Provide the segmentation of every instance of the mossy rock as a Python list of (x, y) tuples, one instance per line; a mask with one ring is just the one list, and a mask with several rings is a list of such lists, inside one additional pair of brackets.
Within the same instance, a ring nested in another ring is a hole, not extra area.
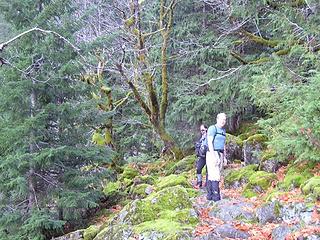
[(171, 221), (174, 221), (179, 223), (184, 224), (195, 226), (199, 221), (196, 213), (194, 209), (183, 209), (181, 210), (167, 210), (163, 211), (159, 214), (159, 218), (162, 219), (167, 219)]
[(85, 230), (83, 236), (84, 240), (93, 240), (98, 233), (99, 231), (99, 227), (95, 225), (93, 225), (91, 226), (86, 229)]
[(188, 182), (187, 178), (183, 175), (177, 175), (173, 174), (168, 176), (159, 178), (156, 184), (155, 185), (156, 189), (159, 190), (169, 187), (180, 185), (186, 187), (186, 188), (190, 188), (192, 187), (190, 183)]
[(307, 195), (309, 194), (314, 197), (318, 200), (320, 199), (320, 176), (314, 176), (305, 182), (303, 187), (302, 188), (302, 192)]
[(152, 188), (152, 186), (148, 184), (138, 184), (140, 185), (131, 186), (131, 188), (129, 193), (131, 197), (135, 198), (139, 197), (137, 198), (145, 198), (148, 194), (146, 193), (146, 189), (148, 188)]
[(134, 185), (143, 184), (148, 184), (153, 185), (155, 182), (155, 178), (149, 175), (142, 175), (140, 176), (136, 176), (133, 180)]
[(249, 165), (247, 166), (242, 168), (238, 170), (234, 170), (229, 172), (226, 176), (224, 180), (224, 183), (226, 187), (239, 187), (249, 181), (250, 176), (254, 174), (258, 168), (258, 166), (256, 165)]
[(246, 197), (252, 197), (257, 195), (257, 194), (265, 192), (271, 185), (273, 181), (277, 179), (276, 175), (274, 173), (270, 173), (262, 171), (258, 171), (253, 174), (253, 175), (249, 177), (249, 181), (245, 188), (243, 192), (243, 195)]
[(125, 224), (118, 224), (116, 225), (110, 225), (102, 229), (103, 230), (99, 232), (94, 239), (95, 240), (112, 240), (116, 239), (123, 240), (132, 238), (134, 235), (133, 229), (132, 226)]
[(104, 187), (103, 192), (106, 196), (110, 197), (115, 195), (118, 194), (121, 188), (121, 184), (118, 180), (117, 182), (110, 182)]
[[(145, 222), (136, 226), (135, 231), (142, 237), (138, 239), (163, 239), (167, 240), (184, 239), (191, 239), (191, 233), (194, 228), (194, 225), (187, 225), (181, 224), (177, 222), (166, 219), (157, 219), (157, 220), (150, 222)], [(190, 237), (186, 238), (186, 235)]]
[(184, 187), (180, 186), (175, 186), (166, 188), (158, 192), (153, 193), (146, 198), (141, 200), (138, 199), (130, 203), (122, 209), (118, 215), (114, 220), (116, 224), (129, 224), (136, 225), (148, 221), (152, 221), (158, 218), (159, 214), (163, 211), (168, 210), (190, 209), (192, 205), (188, 193)]
[(258, 144), (263, 144), (268, 140), (266, 135), (262, 134), (256, 134), (254, 135), (253, 135), (249, 137), (245, 140), (245, 142), (251, 144), (255, 144), (260, 143)]
[(195, 168), (195, 164), (196, 160), (197, 159), (195, 155), (190, 155), (175, 163), (169, 168), (167, 168), (166, 175), (173, 174), (178, 174), (184, 172), (186, 172), (190, 170)]
[(284, 179), (278, 186), (281, 189), (288, 190), (299, 187), (304, 184), (307, 180), (313, 177), (313, 175), (311, 172), (311, 167), (313, 166), (303, 165), (295, 165), (289, 167)]
[(123, 173), (121, 175), (120, 179), (125, 179), (125, 178), (133, 180), (131, 179), (133, 179), (140, 174), (138, 170), (130, 166), (126, 166), (124, 169)]
[(125, 192), (129, 192), (129, 189), (128, 189), (133, 183), (133, 179), (125, 178), (123, 179), (122, 180), (122, 186), (126, 189), (128, 190)]

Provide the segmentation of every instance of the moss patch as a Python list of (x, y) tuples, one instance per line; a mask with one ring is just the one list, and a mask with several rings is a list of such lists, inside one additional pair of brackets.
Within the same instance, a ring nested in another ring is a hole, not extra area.
[(154, 221), (145, 222), (138, 225), (134, 228), (137, 233), (139, 233), (153, 231), (161, 232), (165, 234), (172, 234), (172, 235), (182, 230), (192, 230), (194, 226), (184, 225), (174, 221), (171, 221), (167, 219), (158, 219)]
[(120, 182), (110, 182), (104, 187), (103, 192), (104, 194), (109, 197), (118, 194), (119, 190), (120, 190), (121, 186)]
[(247, 138), (247, 140), (245, 140), (246, 143), (253, 144), (259, 143), (262, 144), (266, 142), (267, 140), (267, 136), (263, 134), (256, 134), (254, 135), (253, 135)]
[(242, 183), (246, 183), (248, 182), (251, 175), (253, 175), (258, 168), (258, 166), (256, 165), (249, 165), (247, 166), (242, 168), (238, 170), (234, 170), (228, 173), (226, 176), (224, 180), (224, 184), (225, 182), (226, 186), (230, 186), (234, 184), (236, 182)]
[(91, 226), (86, 229), (85, 230), (83, 235), (84, 239), (85, 240), (93, 240), (98, 233), (99, 231), (99, 227), (94, 225)]
[(195, 155), (191, 155), (184, 158), (178, 162), (171, 166), (169, 164), (166, 168), (166, 175), (177, 173), (180, 173), (188, 171), (195, 168), (194, 166), (195, 166), (196, 159), (197, 159)]
[(313, 175), (311, 172), (312, 166), (306, 165), (295, 165), (290, 167), (289, 167), (284, 179), (282, 183), (279, 184), (279, 188), (287, 190), (289, 190), (293, 188), (299, 187), (304, 184), (307, 180), (313, 177)]
[(227, 133), (226, 136), (226, 144), (232, 144), (230, 143), (238, 145), (240, 147), (244, 146), (243, 145), (243, 140), (239, 137)]
[(147, 196), (147, 193), (145, 192), (148, 187), (151, 187), (151, 185), (147, 184), (138, 184), (140, 185), (132, 186), (129, 193), (129, 194), (135, 198), (138, 197), (143, 198)]
[(258, 171), (253, 174), (253, 175), (249, 177), (249, 181), (245, 188), (243, 192), (243, 195), (246, 197), (251, 197), (255, 196), (260, 193), (264, 192), (271, 186), (272, 182), (272, 181), (276, 180), (276, 176), (274, 173), (270, 173), (262, 171)]
[(269, 159), (274, 158), (276, 155), (276, 151), (272, 149), (267, 149), (263, 151), (260, 156), (261, 156), (261, 161), (265, 161)]
[(123, 179), (127, 178), (128, 179), (134, 179), (134, 176), (135, 178), (138, 174), (139, 176), (139, 171), (136, 169), (129, 166), (126, 166), (124, 169), (124, 170), (120, 178)]
[(316, 176), (309, 179), (309, 180), (305, 182), (304, 186), (302, 188), (302, 192), (307, 195), (310, 194), (317, 199), (320, 199), (320, 176)]
[(159, 179), (155, 186), (157, 190), (160, 190), (165, 188), (179, 185), (183, 186), (187, 188), (191, 188), (192, 187), (190, 183), (188, 182), (187, 178), (183, 175), (177, 175), (173, 174), (168, 176), (160, 178)]
[(153, 193), (145, 199), (140, 200), (136, 200), (128, 204), (120, 213), (117, 220), (120, 224), (125, 223), (136, 225), (146, 221), (152, 221), (158, 218), (159, 214), (163, 211), (169, 210), (190, 209), (192, 205), (187, 192), (186, 189), (181, 186), (175, 186), (166, 188), (158, 192)]

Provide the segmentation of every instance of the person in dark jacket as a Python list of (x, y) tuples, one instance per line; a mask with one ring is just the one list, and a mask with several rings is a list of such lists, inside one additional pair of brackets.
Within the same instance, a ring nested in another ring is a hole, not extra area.
[(207, 138), (206, 140), (207, 134), (207, 126), (203, 124), (200, 127), (201, 136), (197, 142), (196, 143), (195, 147), (197, 158), (196, 167), (197, 181), (197, 185), (200, 189), (202, 186), (202, 170), (206, 164), (206, 160), (207, 144)]

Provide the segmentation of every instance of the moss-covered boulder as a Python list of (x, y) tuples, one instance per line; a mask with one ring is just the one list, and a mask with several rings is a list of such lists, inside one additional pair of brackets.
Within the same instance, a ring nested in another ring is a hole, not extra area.
[(246, 197), (252, 197), (264, 192), (271, 186), (272, 182), (276, 180), (277, 178), (275, 174), (262, 171), (258, 171), (249, 177), (249, 181), (247, 185), (246, 185), (244, 189), (243, 194)]
[(138, 175), (140, 176), (136, 176), (133, 180), (133, 184), (135, 185), (144, 184), (148, 184), (152, 185), (154, 184), (156, 179), (155, 178), (155, 177), (148, 175)]
[(166, 171), (166, 175), (173, 174), (179, 174), (183, 172), (186, 172), (190, 170), (195, 168), (195, 163), (197, 159), (195, 155), (190, 155), (177, 162), (172, 166), (169, 166), (168, 170)]
[(168, 176), (159, 178), (155, 185), (156, 189), (159, 190), (169, 187), (180, 185), (186, 187), (186, 188), (190, 188), (192, 187), (190, 183), (188, 182), (187, 178), (183, 175), (177, 175), (173, 174)]
[(320, 176), (314, 176), (305, 182), (302, 187), (302, 191), (304, 194), (313, 196), (315, 199), (320, 200)]
[(188, 193), (185, 188), (179, 186), (175, 186), (166, 188), (158, 192), (153, 193), (145, 199), (140, 200), (136, 200), (130, 203), (120, 212), (115, 221), (122, 224), (124, 223), (129, 224), (136, 225), (146, 221), (151, 221), (157, 219), (160, 213), (165, 210), (176, 210), (180, 209), (191, 208), (191, 202)]
[(86, 229), (85, 230), (83, 234), (83, 239), (86, 240), (93, 240), (98, 233), (99, 231), (99, 227), (95, 225), (93, 225), (91, 226)]
[(169, 220), (167, 219), (157, 219), (157, 220), (149, 222), (145, 222), (136, 226), (135, 230), (140, 237), (139, 239), (149, 239), (160, 240), (165, 239), (165, 240), (192, 239), (192, 232), (194, 228), (194, 225), (184, 225), (177, 223), (179, 222)]
[(250, 176), (251, 176), (255, 173), (258, 168), (258, 166), (256, 165), (249, 165), (240, 169), (234, 170), (230, 172), (225, 176), (224, 183), (227, 188), (237, 188), (243, 185), (244, 184), (248, 183)]
[[(188, 191), (183, 186), (176, 186), (172, 187), (168, 187), (158, 192), (154, 192), (149, 196), (143, 199), (137, 199), (131, 202), (127, 205), (114, 217), (106, 224), (102, 231), (93, 240), (118, 239), (128, 239), (138, 236), (139, 239), (158, 239), (191, 239), (192, 231), (198, 222), (197, 214), (192, 208), (192, 203), (190, 200)], [(181, 236), (185, 236), (185, 238), (181, 238)]]
[(153, 187), (151, 185), (147, 184), (138, 184), (140, 185), (135, 185), (131, 186), (131, 188), (129, 193), (130, 197), (134, 199), (139, 198), (144, 198), (152, 192)]
[(243, 156), (245, 164), (246, 165), (255, 164), (259, 164), (260, 162), (259, 156), (260, 154), (263, 150), (265, 146), (265, 143), (267, 139), (265, 135), (261, 134), (256, 134), (251, 136), (246, 140), (244, 141), (243, 148)]
[(287, 171), (284, 180), (277, 186), (281, 189), (288, 190), (290, 190), (294, 188), (298, 188), (302, 185), (309, 179), (313, 177), (313, 175), (310, 170), (314, 167), (307, 164), (303, 165), (299, 164), (301, 165), (293, 165), (289, 167)]
[(120, 224), (118, 225), (111, 225), (106, 227), (101, 231), (98, 233), (94, 239), (95, 240), (116, 240), (114, 239), (121, 240), (125, 240), (134, 239), (134, 234), (132, 226), (125, 224)]

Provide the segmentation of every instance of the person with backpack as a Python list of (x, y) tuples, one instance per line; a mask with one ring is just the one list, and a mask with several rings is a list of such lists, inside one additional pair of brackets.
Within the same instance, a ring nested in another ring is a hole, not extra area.
[(195, 149), (197, 158), (196, 167), (197, 181), (197, 185), (200, 189), (202, 186), (202, 170), (206, 164), (207, 143), (207, 138), (206, 140), (207, 135), (207, 131), (208, 127), (206, 125), (202, 124), (201, 124), (200, 128), (201, 136), (195, 145)]
[(207, 140), (208, 150), (206, 156), (206, 162), (208, 174), (207, 191), (208, 191), (207, 196), (208, 200), (218, 201), (221, 199), (219, 183), (220, 181), (221, 171), (223, 167), (223, 163), (225, 158), (225, 151), (226, 131), (224, 127), (226, 123), (226, 113), (219, 113), (216, 120), (217, 120), (216, 124), (209, 127), (207, 135)]

